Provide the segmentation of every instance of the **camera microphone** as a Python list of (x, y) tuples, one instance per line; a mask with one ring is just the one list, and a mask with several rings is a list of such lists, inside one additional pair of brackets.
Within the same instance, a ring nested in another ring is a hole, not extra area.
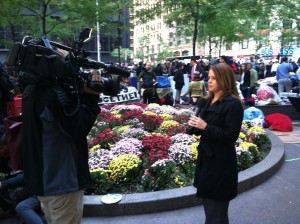
[(130, 72), (124, 69), (111, 65), (112, 66), (109, 66), (107, 67), (107, 71), (112, 74), (117, 74), (123, 76), (121, 77), (128, 78), (130, 76)]
[[(196, 111), (195, 115), (197, 118), (200, 114), (207, 101), (205, 98), (200, 98), (198, 102), (198, 106), (197, 104), (198, 107)], [(186, 130), (186, 133), (190, 135), (193, 135), (195, 131), (196, 128), (194, 127), (189, 126)]]

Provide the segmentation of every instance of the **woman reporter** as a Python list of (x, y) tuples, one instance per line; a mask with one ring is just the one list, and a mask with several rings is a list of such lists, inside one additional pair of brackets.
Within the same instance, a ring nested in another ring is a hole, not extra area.
[(202, 197), (206, 218), (205, 224), (229, 224), (228, 213), (229, 201), (236, 197), (237, 193), (238, 181), (237, 158), (236, 159), (235, 143), (239, 135), (243, 118), (243, 107), (241, 99), (239, 97), (236, 85), (236, 79), (231, 67), (225, 63), (212, 65), (209, 71), (208, 90), (209, 94), (205, 97), (207, 101), (205, 105), (202, 109), (199, 117), (193, 116), (189, 120), (188, 124), (196, 129), (196, 133), (201, 134), (201, 139), (198, 148), (198, 155), (195, 173), (194, 185), (197, 189), (196, 197)]

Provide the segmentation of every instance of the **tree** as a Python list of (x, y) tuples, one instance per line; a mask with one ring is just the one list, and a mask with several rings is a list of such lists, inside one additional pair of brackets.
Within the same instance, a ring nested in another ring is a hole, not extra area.
[(156, 60), (159, 61), (164, 61), (168, 58), (173, 57), (173, 52), (168, 50), (168, 47), (166, 43), (161, 39), (160, 40), (160, 44), (162, 47), (162, 51), (157, 54), (157, 56)]
[(149, 41), (149, 37), (145, 35), (146, 36), (141, 37), (139, 40), (139, 42), (140, 48), (135, 56), (135, 57), (140, 59), (142, 60), (147, 57), (148, 57), (149, 53), (149, 49), (147, 48)]
[(0, 43), (9, 46), (11, 46), (13, 43), (18, 41), (18, 33), (19, 31), (19, 35), (24, 36), (24, 34), (20, 32), (20, 28), (21, 24), (25, 34), (32, 26), (32, 21), (27, 17), (22, 16), (22, 14), (23, 8), (15, 1), (4, 0), (0, 2), (0, 26), (2, 27), (6, 27), (9, 31), (7, 40), (0, 40)]
[[(104, 22), (112, 13), (106, 7), (108, 0), (98, 0), (102, 3), (96, 8), (96, 1), (91, 1), (79, 0), (75, 1), (71, 0), (33, 0), (29, 1), (25, 0), (16, 0), (12, 1), (8, 0), (2, 0), (0, 4), (0, 21), (1, 21), (0, 25), (5, 26), (16, 27), (20, 30), (21, 26), (25, 33), (34, 36), (46, 35), (45, 36), (51, 35), (51, 39), (57, 37), (56, 41), (61, 41), (69, 45), (72, 41), (82, 29), (89, 26), (93, 29), (96, 25), (96, 21)], [(97, 11), (99, 16), (95, 16)]]
[(125, 15), (128, 11), (129, 9), (133, 7), (133, 1), (131, 0), (114, 0), (107, 3), (106, 8), (106, 13), (110, 13), (109, 14), (106, 18), (107, 22), (109, 25), (108, 29), (106, 29), (107, 33), (115, 37), (115, 45), (118, 50), (118, 59), (119, 65), (121, 62), (121, 48), (122, 42), (121, 44), (122, 37), (121, 39), (122, 32), (127, 31), (130, 29), (129, 22), (124, 21)]
[[(128, 57), (129, 59), (132, 54), (133, 56), (133, 51), (127, 48), (123, 48), (122, 47), (114, 49), (111, 53), (111, 56), (116, 57), (120, 57), (126, 64)], [(120, 54), (119, 52), (120, 49)]]

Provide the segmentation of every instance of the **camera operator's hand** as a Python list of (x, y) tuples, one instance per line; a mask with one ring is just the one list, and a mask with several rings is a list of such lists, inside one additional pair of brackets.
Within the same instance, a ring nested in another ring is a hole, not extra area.
[(92, 73), (92, 75), (91, 80), (94, 81), (102, 81), (100, 73), (96, 70), (95, 69)]
[[(98, 92), (89, 87), (88, 86), (87, 81), (85, 81), (83, 85), (83, 89), (82, 91), (89, 94), (95, 95), (99, 95), (101, 93), (99, 92)], [(96, 73), (93, 72), (92, 74), (91, 81), (102, 82), (103, 84), (103, 81), (100, 75)]]
[(86, 80), (83, 84), (83, 87), (82, 92), (83, 92), (94, 95), (100, 95), (100, 92), (98, 92), (94, 90), (93, 89), (88, 87)]

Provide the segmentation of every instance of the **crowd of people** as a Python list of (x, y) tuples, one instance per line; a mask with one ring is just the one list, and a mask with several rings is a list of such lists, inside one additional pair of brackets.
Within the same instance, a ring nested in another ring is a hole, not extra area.
[[(242, 98), (247, 99), (251, 98), (252, 94), (256, 94), (258, 83), (257, 82), (266, 78), (273, 77), (276, 79), (276, 85), (273, 86), (279, 95), (283, 92), (290, 92), (292, 88), (298, 85), (297, 79), (298, 81), (300, 78), (300, 57), (297, 62), (282, 56), (280, 62), (278, 59), (266, 60), (262, 58), (258, 59), (252, 57), (248, 60), (239, 61), (235, 60), (228, 56), (224, 56), (210, 60), (198, 60), (194, 57), (191, 57), (190, 63), (184, 63), (176, 60), (171, 62), (159, 63), (155, 65), (148, 62), (148, 72), (150, 72), (154, 78), (154, 84), (157, 76), (164, 76), (173, 77), (175, 84), (175, 94), (174, 105), (180, 104), (180, 100), (184, 104), (197, 104), (198, 100), (206, 95), (207, 90), (208, 72), (211, 66), (218, 63), (226, 63), (231, 67), (235, 75), (238, 87)], [(135, 68), (138, 77), (145, 69), (145, 65), (141, 61)], [(184, 83), (183, 77), (186, 73), (189, 79), (189, 83)], [(181, 93), (182, 89), (185, 84), (188, 84), (188, 91)], [(296, 74), (296, 82), (291, 78), (291, 74)], [(144, 103), (148, 103), (152, 101), (148, 101), (144, 100)], [(143, 80), (138, 79), (142, 84)], [(143, 91), (141, 95), (143, 96)]]

